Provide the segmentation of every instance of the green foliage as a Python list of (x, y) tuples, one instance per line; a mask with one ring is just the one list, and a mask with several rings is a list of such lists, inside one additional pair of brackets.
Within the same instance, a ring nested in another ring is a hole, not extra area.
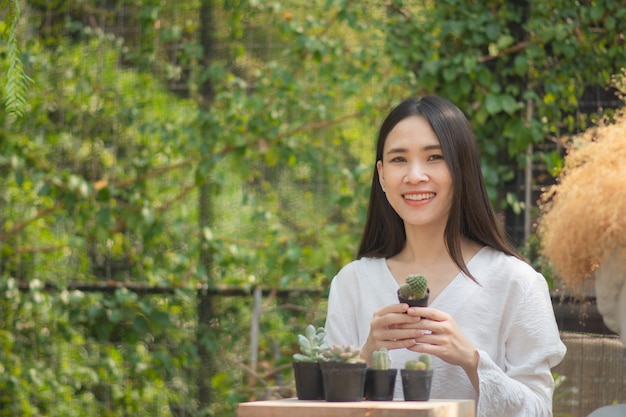
[(402, 82), (416, 93), (434, 93), (449, 98), (463, 109), (471, 121), (482, 151), (483, 170), (492, 196), (498, 207), (504, 206), (503, 185), (512, 180), (516, 170), (526, 165), (516, 157), (524, 154), (529, 145), (540, 144), (546, 140), (579, 131), (589, 123), (578, 110), (585, 87), (596, 85), (607, 88), (611, 76), (626, 64), (623, 41), (617, 26), (626, 24), (626, 14), (618, 1), (607, 1), (601, 5), (590, 4), (571, 9), (566, 1), (557, 0), (539, 3), (475, 2), (460, 7), (457, 1), (449, 0), (417, 5), (398, 0), (390, 3), (387, 44), (395, 65), (406, 70)]
[[(136, 294), (120, 291), (112, 295), (89, 295), (76, 291), (63, 291), (54, 295), (44, 289), (40, 281), (31, 281), (28, 291), (20, 291), (16, 280), (5, 277), (0, 283), (0, 324), (2, 328), (0, 335), (0, 415), (56, 415), (60, 416), (117, 415), (116, 409), (141, 410), (157, 409), (186, 396), (184, 391), (163, 391), (164, 385), (181, 377), (181, 370), (192, 365), (195, 358), (193, 340), (189, 338), (190, 327), (189, 316), (170, 316), (171, 312), (182, 306), (176, 298), (138, 298)], [(174, 345), (164, 344), (165, 339)]]
[(20, 117), (24, 115), (26, 104), (26, 96), (28, 89), (28, 85), (32, 80), (26, 73), (20, 55), (17, 37), (17, 26), (21, 16), (19, 6), (19, 0), (3, 0), (0, 3), (0, 12), (5, 14), (5, 24), (0, 26), (0, 31), (7, 34), (6, 51), (7, 56), (8, 68), (5, 73), (6, 74), (5, 95), (5, 105), (9, 114)]
[[(578, 406), (578, 401), (572, 397), (579, 393), (579, 389), (574, 386), (569, 386), (566, 384), (567, 376), (555, 373), (553, 374), (554, 384), (554, 400), (560, 401), (565, 400), (565, 404), (570, 404), (573, 406)], [(571, 415), (567, 413), (556, 413), (555, 416), (562, 417), (571, 417)]]

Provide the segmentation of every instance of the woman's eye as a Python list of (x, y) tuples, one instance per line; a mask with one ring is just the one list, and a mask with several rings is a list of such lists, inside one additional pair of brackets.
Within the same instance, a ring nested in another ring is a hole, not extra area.
[(405, 158), (403, 157), (395, 157), (391, 159), (391, 162), (404, 162), (405, 160)]
[(444, 155), (436, 154), (435, 155), (431, 155), (428, 159), (429, 160), (440, 160), (444, 159), (443, 156)]

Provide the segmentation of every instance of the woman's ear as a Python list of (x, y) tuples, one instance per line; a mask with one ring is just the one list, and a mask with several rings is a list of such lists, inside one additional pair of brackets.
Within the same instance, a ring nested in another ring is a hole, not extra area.
[(385, 186), (383, 172), (383, 168), (382, 161), (378, 160), (380, 161), (377, 161), (376, 166), (378, 173), (379, 182), (384, 193), (385, 191)]

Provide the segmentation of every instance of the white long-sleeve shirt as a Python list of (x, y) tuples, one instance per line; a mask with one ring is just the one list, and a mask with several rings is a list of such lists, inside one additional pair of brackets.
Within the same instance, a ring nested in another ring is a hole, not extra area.
[[(475, 283), (460, 272), (429, 306), (450, 314), (466, 337), (478, 348), (480, 357), (478, 366), (479, 386), (479, 398), (462, 367), (450, 365), (432, 355), (433, 380), (430, 394), (432, 399), (476, 399), (478, 417), (551, 416), (554, 385), (551, 368), (559, 363), (565, 354), (566, 349), (560, 338), (546, 282), (543, 276), (526, 263), (488, 247), (483, 247), (466, 265), (479, 284)], [(385, 259), (363, 258), (347, 265), (335, 276), (331, 284), (326, 322), (327, 344), (334, 344), (362, 346), (368, 337), (371, 320), (375, 311), (389, 304), (398, 303), (397, 294), (398, 284), (388, 268)], [(403, 368), (405, 361), (419, 355), (406, 349), (390, 350), (393, 368)], [(395, 398), (402, 398), (402, 387), (399, 379), (396, 384)]]

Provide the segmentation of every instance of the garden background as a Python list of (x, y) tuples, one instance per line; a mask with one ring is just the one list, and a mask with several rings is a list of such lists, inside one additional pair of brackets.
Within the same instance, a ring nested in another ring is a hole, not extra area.
[[(0, 416), (230, 416), (238, 402), (294, 395), (291, 357), (297, 346), (296, 336), (309, 323), (323, 325), (326, 290), (336, 271), (354, 257), (364, 219), (377, 128), (389, 108), (408, 95), (439, 94), (462, 107), (475, 129), (490, 195), (516, 245), (546, 277), (557, 299), (570, 300), (538, 250), (536, 202), (543, 187), (554, 182), (571, 138), (624, 104), (616, 95), (613, 78), (626, 66), (626, 6), (623, 1), (532, 1), (262, 0), (1, 0), (0, 55), (2, 101), (0, 119)], [(555, 403), (557, 414), (582, 416), (601, 405), (625, 401), (626, 354), (614, 337), (576, 317), (575, 322), (600, 335), (563, 334), (577, 342), (591, 337), (593, 346), (575, 358), (599, 358), (594, 369), (612, 369), (613, 374), (597, 376), (585, 368), (562, 368)], [(586, 314), (593, 311), (593, 297), (576, 298)], [(585, 383), (602, 389), (585, 395)], [(569, 301), (565, 309), (581, 310)]]

